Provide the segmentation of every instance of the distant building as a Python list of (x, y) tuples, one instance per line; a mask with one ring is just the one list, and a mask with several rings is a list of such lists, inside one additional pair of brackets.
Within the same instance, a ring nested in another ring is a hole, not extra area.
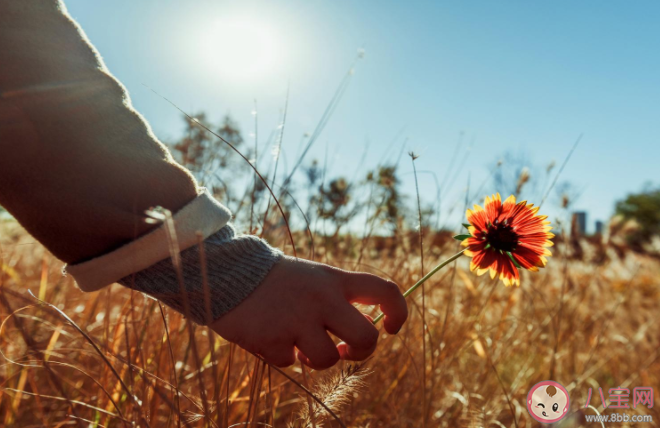
[(580, 235), (584, 235), (586, 232), (587, 217), (587, 213), (582, 211), (578, 211), (573, 213), (572, 220), (571, 229), (573, 233)]
[(603, 221), (597, 220), (595, 223), (595, 233), (598, 234), (602, 235), (604, 231), (604, 227), (605, 225)]

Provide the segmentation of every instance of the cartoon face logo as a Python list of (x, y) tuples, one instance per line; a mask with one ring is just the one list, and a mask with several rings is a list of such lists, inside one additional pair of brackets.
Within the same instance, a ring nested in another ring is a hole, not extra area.
[(565, 388), (560, 384), (554, 381), (547, 380), (536, 384), (529, 392), (527, 398), (527, 409), (531, 416), (536, 420), (544, 424), (548, 424), (556, 422), (564, 418), (567, 414), (570, 402), (569, 396)]

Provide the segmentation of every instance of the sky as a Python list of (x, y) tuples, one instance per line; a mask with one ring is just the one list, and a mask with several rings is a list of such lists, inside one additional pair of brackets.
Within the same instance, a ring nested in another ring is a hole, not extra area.
[[(180, 137), (184, 124), (177, 110), (148, 89), (145, 84), (190, 113), (204, 111), (215, 122), (230, 112), (246, 136), (253, 132), (253, 108), (257, 99), (260, 136), (267, 135), (280, 124), (288, 90), (288, 105), (283, 143), (283, 158), (292, 163), (303, 134), (312, 132), (348, 70), (352, 69), (348, 86), (328, 123), (305, 160), (328, 158), (329, 175), (353, 177), (385, 160), (395, 161), (401, 151), (418, 153), (417, 170), (433, 172), (444, 185), (445, 208), (469, 195), (474, 203), (491, 191), (489, 170), (507, 153), (527, 166), (541, 184), (539, 195), (552, 179), (545, 176), (545, 167), (554, 160), (556, 173), (580, 135), (580, 142), (558, 180), (571, 183), (577, 196), (572, 209), (588, 211), (588, 222), (610, 218), (615, 202), (649, 182), (659, 185), (658, 164), (660, 153), (660, 1), (568, 1), (534, 2), (526, 0), (401, 1), (297, 0), (275, 2), (262, 0), (214, 1), (116, 0), (112, 2), (69, 0), (65, 4), (102, 55), (109, 69), (127, 87), (135, 107), (147, 118), (157, 136), (165, 141)], [(419, 175), (422, 199), (432, 203), (438, 193), (433, 175), (425, 172)], [(414, 194), (411, 159), (405, 156), (400, 163), (403, 190)], [(552, 213), (558, 203), (557, 192), (552, 192), (546, 203)], [(512, 168), (507, 160), (500, 168)], [(366, 159), (361, 162), (368, 141)]]

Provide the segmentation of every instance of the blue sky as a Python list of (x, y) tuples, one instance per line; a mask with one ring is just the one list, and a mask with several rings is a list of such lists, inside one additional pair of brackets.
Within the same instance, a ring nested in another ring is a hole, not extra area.
[[(183, 128), (178, 112), (143, 86), (147, 84), (189, 112), (204, 110), (216, 121), (230, 111), (246, 135), (251, 132), (253, 100), (259, 101), (260, 135), (267, 135), (279, 122), (289, 83), (290, 99), (283, 148), (291, 162), (303, 133), (312, 131), (361, 46), (367, 54), (357, 64), (349, 86), (338, 108), (307, 159), (323, 158), (328, 147), (332, 175), (353, 176), (356, 170), (375, 166), (384, 155), (394, 158), (403, 146), (420, 154), (417, 169), (435, 172), (439, 179), (445, 176), (459, 133), (465, 133), (459, 159), (472, 143), (467, 161), (444, 197), (449, 201), (462, 199), (469, 175), (473, 190), (488, 177), (488, 168), (507, 151), (526, 156), (533, 175), (544, 175), (543, 168), (553, 160), (561, 163), (580, 134), (585, 134), (559, 181), (572, 181), (582, 193), (573, 208), (588, 210), (591, 221), (610, 217), (614, 202), (649, 181), (659, 184), (657, 168), (660, 145), (660, 1), (437, 1), (433, 2), (357, 1), (162, 1), (154, 0), (99, 2), (68, 0), (66, 6), (100, 51), (111, 71), (126, 85), (137, 109), (149, 120), (156, 134), (164, 140), (176, 138)], [(420, 185), (425, 201), (433, 201), (436, 187), (430, 175), (423, 174)], [(415, 191), (408, 157), (401, 163), (405, 191)], [(241, 61), (237, 70), (217, 60), (217, 52), (231, 52)], [(255, 48), (254, 57), (270, 56), (260, 62), (235, 52), (245, 46)], [(365, 142), (371, 141), (365, 165), (359, 163)], [(394, 149), (386, 153), (391, 140), (404, 129)], [(221, 29), (240, 23), (228, 38)], [(556, 202), (553, 194), (547, 203), (549, 211)]]

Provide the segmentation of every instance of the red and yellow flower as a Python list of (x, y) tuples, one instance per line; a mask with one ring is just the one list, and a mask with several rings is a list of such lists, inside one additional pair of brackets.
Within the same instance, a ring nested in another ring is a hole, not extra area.
[(546, 248), (554, 245), (550, 239), (555, 235), (549, 232), (552, 228), (546, 216), (536, 215), (539, 209), (524, 201), (517, 203), (513, 194), (502, 203), (500, 194), (485, 198), (484, 208), (476, 204), (472, 210), (467, 209), (468, 230), (471, 235), (462, 241), (462, 245), (466, 247), (465, 255), (472, 257), (470, 269), (480, 275), (490, 271), (491, 279), (498, 275), (506, 286), (520, 284), (518, 268), (536, 271), (546, 265), (547, 261), (546, 257), (551, 256), (551, 252)]

